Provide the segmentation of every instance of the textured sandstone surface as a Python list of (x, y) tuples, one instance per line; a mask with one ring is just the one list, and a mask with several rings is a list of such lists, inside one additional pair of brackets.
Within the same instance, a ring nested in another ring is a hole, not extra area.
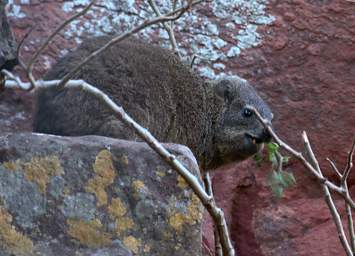
[[(322, 166), (326, 166), (323, 158), (332, 157), (341, 168), (355, 131), (355, 7), (354, 1), (300, 0), (291, 0), (273, 1), (232, 1), (236, 4), (242, 4), (244, 8), (230, 8), (224, 13), (222, 6), (228, 8), (231, 1), (225, 1), (217, 11), (218, 15), (230, 15), (221, 19), (204, 9), (199, 13), (204, 14), (208, 13), (208, 18), (196, 20), (200, 24), (191, 34), (201, 31), (201, 26), (205, 27), (212, 22), (219, 22), (217, 28), (209, 26), (211, 33), (202, 37), (192, 38), (203, 42), (201, 56), (207, 51), (215, 60), (210, 67), (215, 74), (233, 72), (255, 83), (258, 90), (263, 94), (275, 113), (274, 125), (282, 137), (293, 146), (301, 150), (300, 136), (303, 129), (308, 132)], [(318, 186), (299, 164), (292, 160), (287, 167), (294, 171), (297, 179), (296, 187), (287, 191), (283, 200), (274, 199), (266, 185), (267, 172), (271, 167), (265, 163), (260, 169), (251, 161), (223, 167), (224, 171), (215, 173), (213, 181), (217, 198), (224, 208), (232, 229), (232, 236), (240, 256), (289, 255), (319, 255), (323, 256), (344, 255), (336, 234), (335, 228), (324, 202)], [(25, 44), (24, 56), (28, 59), (39, 39), (71, 12), (63, 12), (62, 7), (66, 1), (31, 1), (31, 6), (25, 1), (14, 0), (15, 5), (10, 10), (11, 24), (19, 40), (36, 21), (38, 26), (29, 42)], [(63, 35), (49, 49), (38, 65), (37, 75), (49, 68), (62, 50), (62, 46), (75, 47), (75, 40), (66, 41)], [(25, 120), (17, 122), (13, 130), (29, 130), (28, 115)], [(1, 102), (6, 110), (20, 105), (9, 96), (4, 97), (8, 103)], [(16, 110), (0, 112), (0, 120), (4, 122), (17, 113)], [(77, 24), (69, 30), (68, 38), (77, 38), (75, 27), (81, 27)], [(21, 105), (25, 112), (29, 113), (30, 105), (28, 100)], [(207, 232), (204, 241), (212, 246), (211, 233)], [(350, 187), (354, 188), (355, 177), (352, 172)], [(268, 24), (255, 24), (256, 20), (263, 21)], [(104, 26), (100, 22), (95, 28)], [(210, 228), (207, 222), (206, 231)]]
[[(72, 255), (105, 255), (109, 256), (148, 255), (188, 255), (200, 255), (202, 207), (198, 199), (187, 186), (183, 179), (168, 167), (146, 144), (93, 136), (71, 138), (39, 134), (19, 133), (0, 135), (0, 255), (44, 255), (49, 256)], [(166, 147), (172, 152), (196, 174), (197, 164), (190, 150), (182, 146), (170, 144)]]

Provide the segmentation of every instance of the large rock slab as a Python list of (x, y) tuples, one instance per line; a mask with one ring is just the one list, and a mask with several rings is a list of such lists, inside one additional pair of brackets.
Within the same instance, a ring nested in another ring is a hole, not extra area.
[[(112, 255), (116, 256), (137, 255), (200, 255), (201, 239), (200, 225), (203, 209), (198, 199), (187, 186), (183, 179), (168, 167), (146, 144), (95, 136), (77, 137), (63, 137), (39, 134), (24, 133), (20, 134), (7, 134), (0, 137), (0, 256), (17, 255)], [(191, 170), (197, 173), (197, 164), (189, 149), (179, 145), (167, 145), (168, 149), (175, 154)]]

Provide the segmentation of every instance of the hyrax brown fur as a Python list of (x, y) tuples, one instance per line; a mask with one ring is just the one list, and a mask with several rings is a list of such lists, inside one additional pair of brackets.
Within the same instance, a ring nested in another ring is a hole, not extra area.
[[(139, 123), (146, 128), (162, 142), (170, 142), (183, 144), (189, 146), (201, 164), (202, 158), (206, 159), (210, 168), (231, 161), (240, 161), (256, 153), (259, 149), (261, 143), (268, 140), (269, 136), (251, 112), (244, 107), (248, 104), (254, 106), (264, 118), (272, 120), (272, 114), (268, 106), (248, 83), (241, 79), (224, 79), (213, 82), (204, 81), (188, 67), (181, 63), (177, 57), (168, 50), (132, 38), (115, 45), (105, 51), (82, 68), (76, 78), (80, 78), (97, 87), (110, 96), (116, 103), (120, 105)], [(38, 94), (34, 125), (34, 131), (44, 133), (69, 136), (98, 135), (131, 140), (138, 140), (135, 134), (117, 119), (114, 114), (94, 97), (86, 92), (76, 89), (51, 89), (41, 89)], [(78, 62), (108, 41), (110, 37), (105, 36), (91, 39), (86, 41), (75, 51), (68, 54), (57, 63), (44, 79), (48, 80), (60, 78), (72, 69)]]

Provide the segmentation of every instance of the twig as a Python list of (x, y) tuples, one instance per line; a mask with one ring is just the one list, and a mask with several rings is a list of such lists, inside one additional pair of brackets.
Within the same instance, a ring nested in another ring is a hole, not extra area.
[(103, 46), (89, 55), (85, 58), (70, 72), (63, 77), (58, 87), (63, 87), (80, 69), (84, 65), (92, 59), (111, 46), (117, 43), (147, 27), (155, 24), (163, 22), (176, 20), (180, 18), (190, 7), (205, 1), (206, 0), (196, 0), (192, 2), (167, 14), (145, 21), (141, 24), (126, 32), (112, 39)]
[(335, 185), (317, 171), (304, 157), (301, 153), (295, 150), (287, 144), (281, 140), (273, 130), (269, 121), (263, 118), (257, 110), (252, 106), (247, 106), (252, 112), (256, 115), (258, 119), (263, 125), (267, 130), (271, 136), (279, 146), (283, 148), (290, 154), (299, 160), (303, 165), (307, 169), (316, 177), (321, 184), (325, 184), (328, 188), (337, 193), (350, 205), (353, 210), (355, 210), (355, 203), (349, 195), (345, 191), (344, 187)]
[[(346, 237), (341, 219), (339, 214), (337, 210), (329, 190), (328, 186), (324, 184), (321, 184), (322, 187), (324, 192), (325, 198), (325, 200), (329, 208), (334, 221), (338, 232), (338, 236), (344, 249), (348, 256), (353, 256), (353, 253), (350, 247)], [(321, 169), (311, 147), (309, 140), (305, 131), (304, 131), (302, 135), (302, 136), (305, 146), (306, 151), (309, 155), (313, 164), (320, 175), (323, 176)], [(347, 206), (349, 206), (348, 203)], [(351, 213), (351, 208), (350, 211)]]
[(4, 69), (0, 72), (5, 76), (5, 80), (6, 78), (12, 80), (13, 80), (14, 83), (8, 82), (10, 81), (4, 81), (6, 82), (5, 85), (6, 88), (18, 88), (18, 87), (23, 90), (29, 90), (31, 87), (31, 83), (22, 83), (19, 78), (15, 76), (10, 72)]
[(335, 173), (337, 174), (340, 179), (341, 179), (343, 175), (342, 175), (338, 169), (335, 164), (331, 159), (327, 158), (326, 159), (330, 164)]
[[(345, 202), (345, 206), (346, 210), (347, 218), (348, 229), (350, 238), (351, 250), (352, 248), (353, 255), (355, 255), (355, 238), (354, 225), (352, 216), (352, 212), (351, 208), (349, 204)], [(348, 195), (350, 196), (348, 188), (347, 182), (345, 182), (345, 188)]]
[(345, 183), (351, 170), (353, 166), (353, 164), (352, 160), (355, 149), (355, 140), (354, 138), (351, 149), (348, 155), (347, 163), (343, 173), (343, 178), (342, 176), (341, 183), (343, 184)]
[(211, 180), (209, 174), (210, 173), (206, 170), (205, 169), (203, 176), (204, 183), (205, 185), (205, 189), (206, 193), (212, 197), (213, 197), (213, 192)]
[[(278, 137), (273, 130), (269, 121), (263, 118), (257, 110), (251, 106), (247, 106), (257, 117), (270, 134), (277, 144), (299, 160), (318, 180), (323, 190), (325, 196), (325, 200), (329, 208), (337, 229), (340, 241), (345, 251), (348, 256), (354, 256), (353, 252), (355, 247), (355, 238), (352, 220), (351, 209), (355, 209), (354, 202), (351, 198), (347, 187), (346, 180), (347, 180), (345, 176), (348, 176), (352, 165), (352, 157), (354, 150), (354, 142), (348, 157), (348, 161), (343, 176), (338, 170), (333, 162), (329, 159), (327, 159), (330, 163), (333, 169), (341, 179), (342, 183), (340, 187), (337, 186), (324, 177), (322, 171), (310, 145), (306, 132), (303, 132), (302, 136), (306, 152), (310, 158), (311, 163), (306, 160), (301, 153), (296, 151)], [(344, 231), (343, 225), (339, 214), (330, 193), (330, 189), (338, 193), (343, 198), (346, 203), (346, 208), (348, 219), (348, 226), (351, 239), (351, 247), (350, 247)]]
[[(307, 161), (301, 153), (295, 150), (287, 144), (280, 139), (273, 130), (270, 123), (267, 119), (264, 119), (256, 109), (252, 106), (247, 106), (257, 117), (259, 120), (264, 126), (278, 145), (283, 148), (292, 155), (301, 161), (301, 162), (320, 182), (324, 183), (329, 186), (332, 190), (337, 191), (340, 195), (344, 192), (342, 188), (335, 185), (330, 182), (325, 178), (319, 174), (317, 170)], [(353, 201), (354, 208), (355, 210), (355, 204)]]
[[(212, 197), (206, 193), (205, 189), (201, 185), (198, 180), (181, 162), (177, 160), (176, 156), (167, 151), (151, 133), (136, 122), (125, 112), (123, 108), (114, 103), (107, 95), (97, 88), (89, 84), (82, 80), (71, 80), (66, 82), (65, 87), (70, 88), (76, 88), (88, 92), (98, 99), (115, 113), (122, 122), (134, 130), (137, 135), (143, 140), (171, 166), (176, 171), (181, 175), (193, 191), (196, 194), (211, 216), (217, 228), (220, 239), (223, 252), (223, 255), (228, 256), (234, 256), (235, 254), (230, 238), (223, 211), (216, 205)], [(28, 83), (24, 83), (19, 78), (13, 79), (9, 71), (7, 77), (13, 80), (11, 81), (5, 81), (5, 87), (13, 87), (16, 85), (20, 88), (26, 88), (32, 84)], [(59, 87), (62, 81), (63, 80), (53, 80), (49, 81), (36, 81), (37, 88)]]
[(215, 226), (214, 228), (214, 232), (215, 248), (215, 254), (218, 256), (223, 256), (223, 251), (221, 245), (220, 239), (219, 237), (218, 230)]
[(27, 74), (33, 88), (35, 87), (35, 80), (32, 73), (33, 67), (36, 61), (39, 56), (47, 46), (60, 31), (66, 26), (74, 20), (81, 16), (85, 15), (89, 10), (95, 3), (98, 0), (92, 0), (85, 8), (68, 19), (63, 22), (46, 40), (36, 52), (33, 56), (29, 62), (27, 70)]
[[(175, 36), (172, 26), (173, 22), (173, 21), (174, 20), (170, 21), (170, 25), (166, 22), (162, 22), (162, 24), (165, 30), (167, 31), (169, 38), (170, 44), (171, 42), (173, 52), (181, 59), (180, 52), (178, 49), (178, 47)], [(148, 0), (148, 2), (151, 7), (156, 15), (157, 17), (162, 16), (162, 15), (159, 9), (155, 3), (154, 0)], [(174, 7), (172, 11), (176, 11)]]
[[(350, 172), (353, 166), (353, 156), (355, 148), (355, 140), (354, 138), (351, 148), (350, 152), (348, 153), (347, 162), (347, 163), (344, 170), (342, 179), (340, 180), (342, 181), (346, 191), (347, 195), (350, 196), (348, 187), (347, 183), (347, 179)], [(354, 225), (353, 221), (351, 208), (348, 203), (345, 204), (348, 223), (348, 227), (350, 239), (350, 242), (353, 254), (355, 255), (355, 236)]]
[(278, 162), (277, 170), (279, 173), (282, 172), (283, 162), (283, 156), (277, 151), (276, 150), (277, 164)]
[[(34, 30), (36, 26), (35, 25), (31, 27), (26, 33), (20, 41), (17, 47), (16, 53), (18, 61), (20, 58), (20, 54), (22, 47), (24, 44), (24, 43), (29, 36)], [(27, 68), (24, 64), (24, 66), (26, 70)]]

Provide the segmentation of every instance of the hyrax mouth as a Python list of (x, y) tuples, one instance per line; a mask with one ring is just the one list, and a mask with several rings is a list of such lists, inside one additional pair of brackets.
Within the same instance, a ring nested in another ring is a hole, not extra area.
[(246, 131), (245, 136), (250, 139), (251, 139), (253, 144), (260, 144), (264, 142), (262, 139), (255, 135), (251, 133), (247, 132)]

